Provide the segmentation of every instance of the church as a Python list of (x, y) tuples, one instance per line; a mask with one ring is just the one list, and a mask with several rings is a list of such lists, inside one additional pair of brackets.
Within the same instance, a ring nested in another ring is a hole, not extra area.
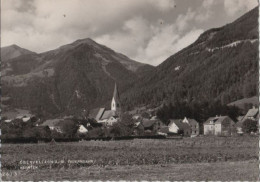
[(99, 108), (98, 112), (97, 113), (94, 118), (97, 122), (103, 124), (105, 126), (111, 126), (116, 122), (119, 120), (121, 113), (121, 106), (119, 94), (116, 83), (115, 85), (113, 95), (111, 103), (111, 110), (107, 110), (104, 108)]

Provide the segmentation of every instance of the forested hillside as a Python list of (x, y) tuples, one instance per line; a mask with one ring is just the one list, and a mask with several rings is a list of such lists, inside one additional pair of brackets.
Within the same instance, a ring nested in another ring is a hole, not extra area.
[(178, 103), (182, 102), (190, 104), (201, 103), (205, 102), (210, 103), (218, 101), (223, 105), (239, 99), (257, 95), (258, 85), (258, 11), (259, 9), (255, 8), (235, 21), (220, 28), (214, 28), (203, 33), (194, 43), (170, 57), (158, 66), (152, 71), (148, 72), (134, 84), (136, 85), (130, 89), (124, 94), (123, 101), (126, 109), (130, 109), (138, 105), (144, 105), (157, 106), (164, 102)]

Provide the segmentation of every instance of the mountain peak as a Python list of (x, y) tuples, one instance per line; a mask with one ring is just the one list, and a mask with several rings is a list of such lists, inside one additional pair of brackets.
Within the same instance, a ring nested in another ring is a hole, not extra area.
[(26, 49), (22, 48), (15, 44), (12, 44), (12, 45), (4, 47), (1, 48), (1, 57), (2, 61), (5, 61), (9, 59), (12, 59), (19, 56), (27, 54), (33, 54), (35, 53), (31, 51)]
[(94, 44), (92, 43), (97, 44), (95, 41), (90, 38), (86, 38), (84, 39), (79, 39), (74, 42), (73, 41), (73, 45), (75, 43), (83, 43), (92, 44)]

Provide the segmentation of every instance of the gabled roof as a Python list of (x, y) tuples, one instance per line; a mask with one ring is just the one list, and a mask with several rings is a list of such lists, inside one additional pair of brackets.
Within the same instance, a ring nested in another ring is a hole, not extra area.
[(89, 117), (90, 118), (91, 118), (95, 119), (100, 109), (101, 108), (97, 108), (90, 110)]
[(218, 118), (216, 117), (211, 117), (207, 119), (205, 123), (204, 121), (204, 124), (210, 124), (210, 121), (213, 121), (214, 124), (215, 122)]
[(169, 125), (168, 126), (172, 125), (174, 123), (179, 129), (183, 130), (190, 129), (190, 128), (189, 124), (185, 123), (182, 122), (182, 119), (171, 119)]
[(194, 119), (186, 118), (189, 122), (189, 124), (198, 124), (198, 122)]
[(155, 121), (159, 121), (158, 120), (154, 120), (144, 119), (142, 121), (142, 125), (146, 128), (148, 128), (152, 126), (157, 122)]
[(103, 115), (105, 111), (105, 108), (100, 108), (95, 118), (98, 122), (99, 118), (100, 120)]
[(204, 126), (206, 124), (210, 124), (210, 121), (213, 121), (214, 124), (220, 124), (227, 118), (231, 119), (227, 116), (217, 116), (215, 117), (210, 117), (205, 123), (204, 121)]
[(103, 120), (104, 119), (108, 119), (112, 116), (116, 116), (116, 111), (111, 110), (108, 110), (104, 111), (100, 119)]
[(245, 118), (250, 117), (256, 117), (258, 113), (258, 108), (254, 108), (256, 107), (253, 108), (248, 110), (247, 114), (246, 114)]

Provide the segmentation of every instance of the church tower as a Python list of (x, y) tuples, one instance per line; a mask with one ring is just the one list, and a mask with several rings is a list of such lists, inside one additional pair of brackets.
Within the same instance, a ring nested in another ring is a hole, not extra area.
[(111, 105), (111, 110), (116, 111), (116, 113), (120, 114), (121, 110), (120, 98), (119, 97), (119, 91), (118, 93), (116, 82), (115, 84), (114, 91), (112, 100)]

